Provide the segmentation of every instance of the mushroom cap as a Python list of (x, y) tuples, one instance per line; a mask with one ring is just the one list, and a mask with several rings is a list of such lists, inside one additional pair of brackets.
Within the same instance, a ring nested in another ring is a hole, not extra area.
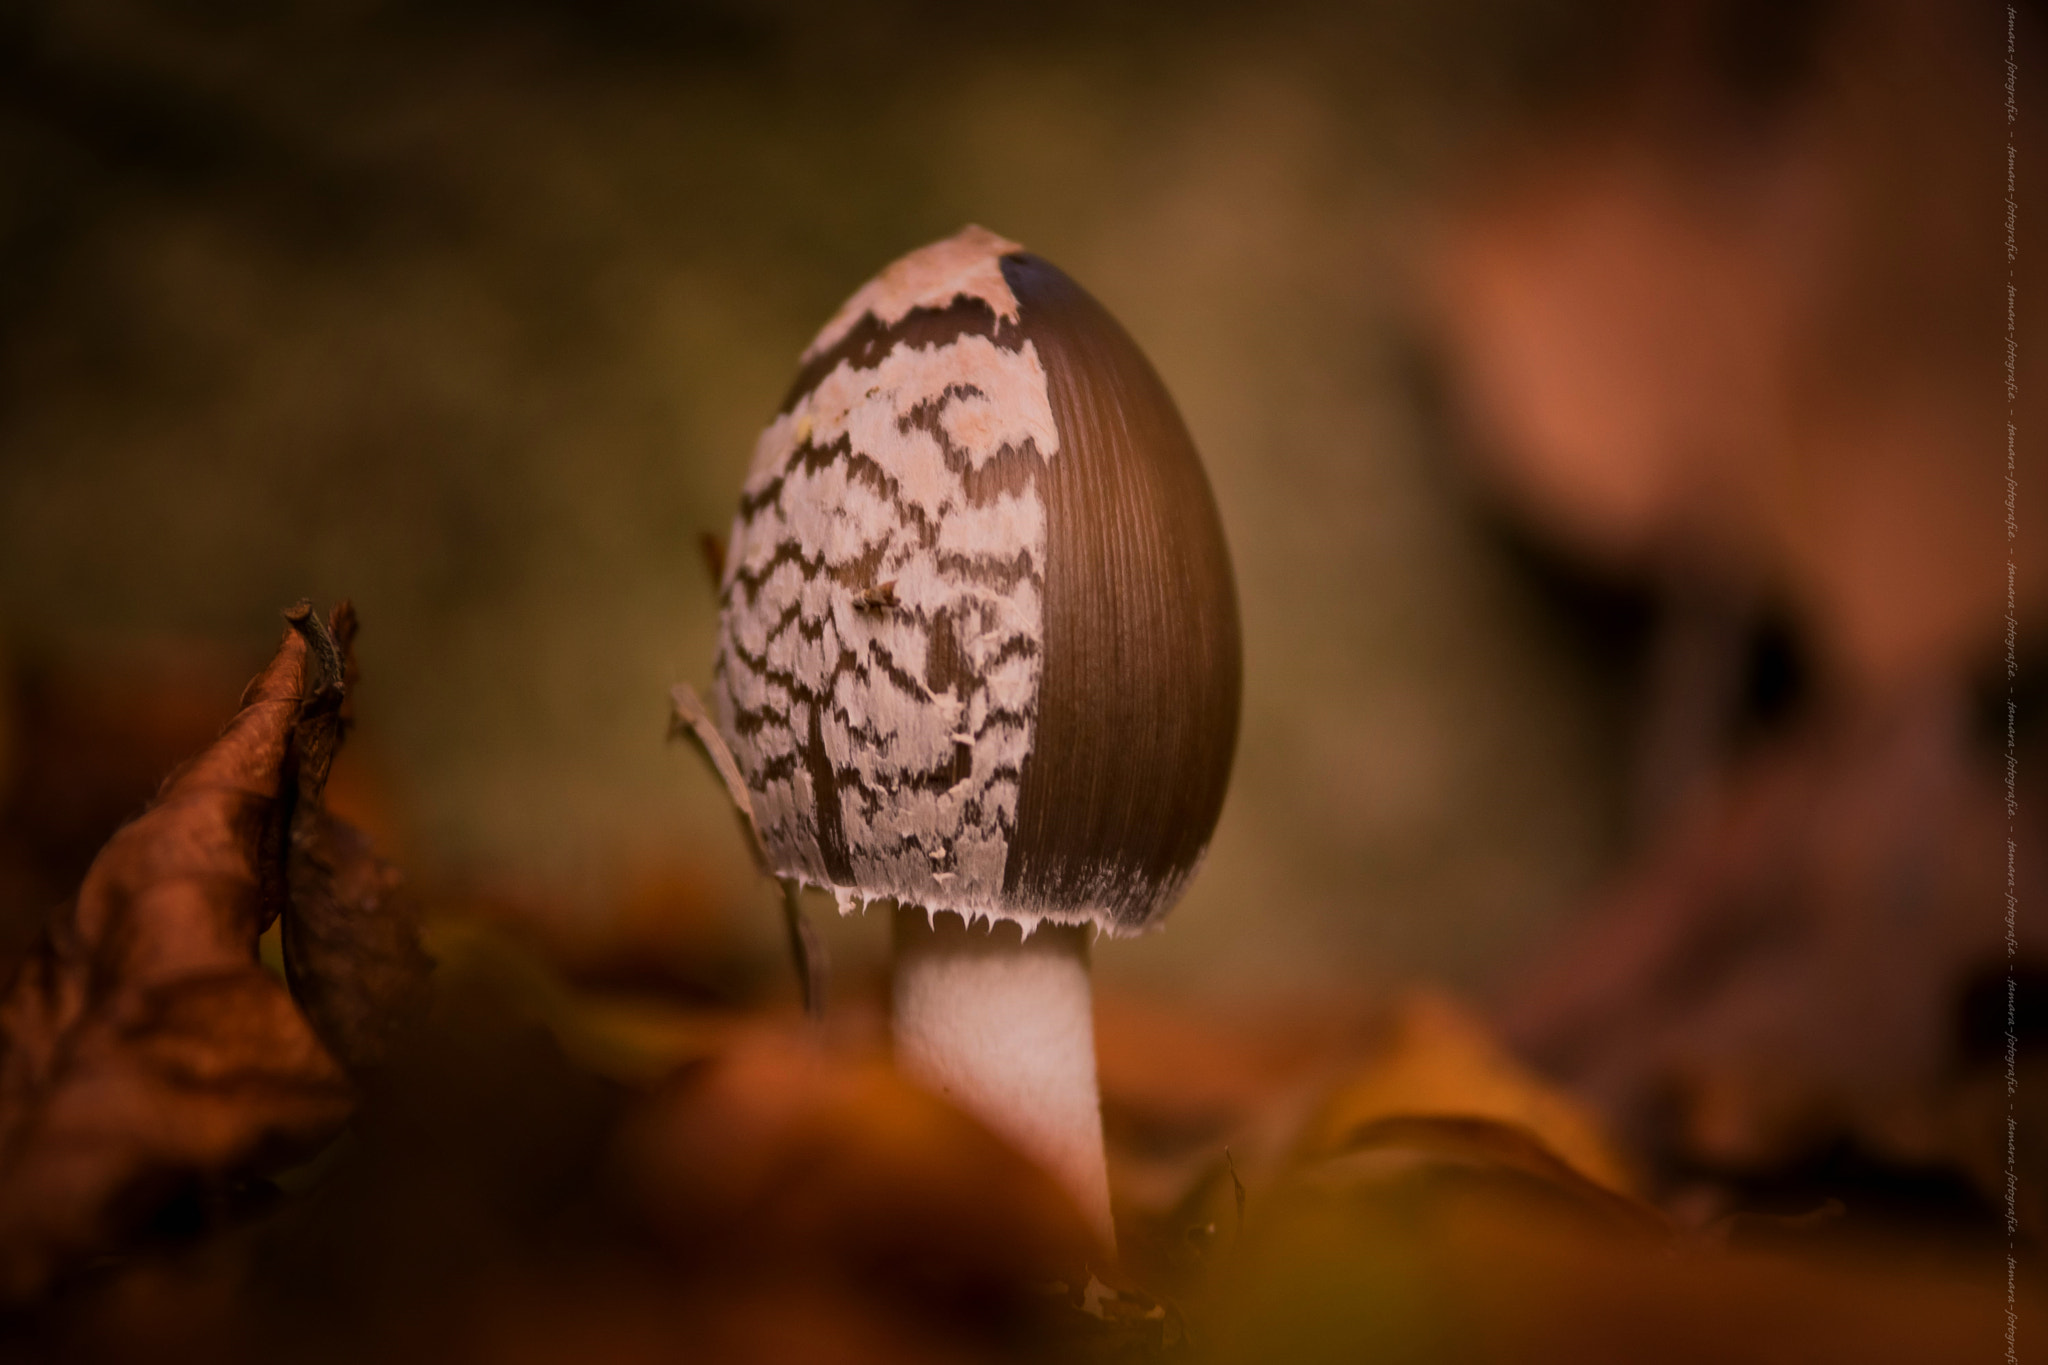
[(1242, 663), (1234, 584), (1218, 511), (1187, 430), (1157, 374), (1109, 312), (1057, 268), (988, 231), (972, 227), (900, 259), (853, 295), (807, 350), (786, 402), (758, 441), (725, 558), (715, 696), (719, 725), (751, 790), (758, 832), (771, 870), (854, 902), (883, 898), (965, 917), (1083, 923), (1124, 935), (1156, 923), (1175, 901), (1204, 854), (1224, 799), (1238, 731)]

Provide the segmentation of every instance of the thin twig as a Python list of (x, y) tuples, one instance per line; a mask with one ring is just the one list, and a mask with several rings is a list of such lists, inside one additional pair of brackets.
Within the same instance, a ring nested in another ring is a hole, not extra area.
[[(671, 690), (670, 739), (690, 738), (722, 782), (740, 822), (757, 866), (765, 872), (770, 866), (758, 831), (750, 792), (736, 760), (708, 708), (688, 684), (676, 684)], [(801, 909), (797, 883), (783, 880), (783, 909), (791, 956), (796, 969), (806, 1014), (814, 1021), (823, 1020), (827, 961), (824, 948)]]
[(766, 869), (767, 864), (756, 821), (750, 792), (736, 760), (719, 730), (710, 710), (694, 690), (686, 684), (678, 683), (670, 691), (671, 708), (668, 732), (669, 739), (686, 738), (691, 740), (719, 778), (741, 822), (750, 849), (759, 867)]
[(828, 966), (824, 947), (801, 907), (799, 886), (792, 880), (782, 881), (784, 912), (791, 953), (799, 981), (805, 1013), (814, 1022), (821, 1022), (824, 1014), (827, 971)]
[(1233, 1188), (1235, 1202), (1236, 1222), (1235, 1237), (1242, 1237), (1246, 1203), (1246, 1189), (1239, 1175), (1229, 1147), (1225, 1145), (1223, 1152)]

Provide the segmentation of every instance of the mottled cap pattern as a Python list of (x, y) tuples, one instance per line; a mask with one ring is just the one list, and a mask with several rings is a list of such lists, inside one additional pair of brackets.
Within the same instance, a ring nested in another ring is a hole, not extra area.
[(1059, 270), (990, 232), (973, 227), (897, 261), (854, 295), (808, 348), (787, 401), (758, 441), (726, 554), (715, 693), (718, 722), (751, 792), (760, 842), (775, 873), (838, 893), (842, 906), (878, 898), (981, 918), (1092, 923), (1111, 933), (1136, 933), (1164, 916), (1199, 863), (1220, 812), (1236, 741), (1242, 668), (1234, 588), (1218, 512), (1186, 428), (1160, 380), (1133, 341), (1097, 302)]

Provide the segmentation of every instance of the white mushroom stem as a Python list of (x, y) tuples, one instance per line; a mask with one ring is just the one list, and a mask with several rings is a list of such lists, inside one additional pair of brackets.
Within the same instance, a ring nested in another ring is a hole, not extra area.
[(1095, 1060), (1089, 963), (1089, 929), (1047, 925), (1026, 936), (1013, 921), (966, 927), (957, 915), (905, 908), (896, 912), (893, 1029), (898, 1065), (917, 1082), (959, 1104), (1042, 1165), (1066, 1188), (1107, 1248), (1114, 1247)]

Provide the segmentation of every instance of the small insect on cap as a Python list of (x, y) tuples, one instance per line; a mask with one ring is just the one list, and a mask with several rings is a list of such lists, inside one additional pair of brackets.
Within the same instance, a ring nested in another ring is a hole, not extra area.
[(1233, 578), (1217, 510), (1187, 430), (1156, 372), (1108, 312), (1060, 270), (984, 229), (973, 227), (900, 259), (855, 293), (810, 345), (787, 401), (756, 447), (724, 567), (716, 695), (719, 723), (752, 791), (758, 831), (773, 871), (857, 900), (886, 898), (965, 916), (1096, 924), (1109, 933), (1135, 933), (1165, 914), (1202, 858), (1221, 808), (1235, 746), (1242, 684)]

